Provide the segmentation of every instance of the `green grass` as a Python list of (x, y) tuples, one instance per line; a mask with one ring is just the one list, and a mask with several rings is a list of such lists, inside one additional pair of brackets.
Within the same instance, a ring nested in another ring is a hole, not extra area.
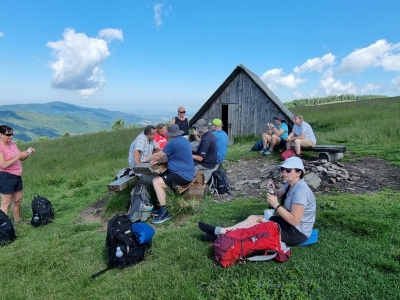
[[(47, 226), (35, 228), (29, 225), (17, 225), (17, 241), (0, 248), (0, 299), (225, 299), (398, 299), (400, 264), (400, 217), (400, 193), (386, 189), (376, 194), (317, 196), (317, 219), (315, 227), (319, 229), (319, 244), (303, 247), (292, 247), (290, 259), (284, 263), (274, 262), (250, 263), (225, 269), (215, 266), (212, 260), (212, 248), (206, 243), (199, 241), (198, 220), (216, 224), (231, 225), (246, 218), (250, 214), (258, 214), (265, 209), (265, 203), (259, 199), (243, 200), (240, 196), (233, 202), (216, 203), (207, 197), (198, 205), (194, 200), (185, 205), (181, 198), (168, 194), (168, 203), (173, 214), (172, 220), (157, 226), (152, 249), (147, 252), (145, 261), (123, 270), (113, 269), (93, 280), (89, 276), (106, 267), (104, 226), (101, 222), (82, 223), (82, 211), (107, 196), (107, 185), (121, 168), (126, 166), (129, 145), (138, 133), (135, 129), (105, 132), (18, 145), (23, 149), (31, 145), (37, 150), (24, 164), (24, 186), (23, 217), (28, 220), (31, 216), (30, 202), (36, 192), (52, 200), (57, 219)], [(376, 155), (364, 141), (364, 132), (377, 133), (374, 128), (365, 128), (366, 124), (386, 124), (385, 118), (391, 119), (390, 126), (395, 129), (396, 120), (388, 115), (396, 110), (399, 100), (385, 105), (375, 102), (384, 112), (370, 106), (374, 113), (366, 111), (369, 121), (360, 120), (348, 121), (342, 114), (350, 116), (351, 108), (356, 103), (336, 104), (327, 111), (318, 109), (329, 106), (309, 107), (300, 111), (314, 125), (319, 143), (343, 143), (355, 155)], [(243, 158), (259, 158), (259, 154), (247, 151), (257, 137), (241, 138), (228, 151), (228, 164)], [(110, 218), (119, 211), (126, 211), (129, 199), (129, 189), (110, 197), (106, 204), (105, 217)], [(399, 148), (400, 133), (393, 129), (394, 139), (389, 141), (377, 136), (382, 149)], [(399, 165), (400, 159), (392, 154), (391, 162)], [(340, 141), (335, 132), (342, 132)], [(359, 103), (365, 105), (375, 100)], [(349, 130), (353, 139), (346, 135)]]

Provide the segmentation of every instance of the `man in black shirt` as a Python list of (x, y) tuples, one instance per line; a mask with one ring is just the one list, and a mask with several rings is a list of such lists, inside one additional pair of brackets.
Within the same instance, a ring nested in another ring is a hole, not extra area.
[(217, 155), (217, 151), (216, 140), (214, 135), (208, 128), (208, 123), (204, 119), (200, 119), (195, 123), (196, 130), (196, 134), (200, 135), (201, 138), (200, 143), (197, 148), (197, 151), (193, 154), (193, 158), (195, 162), (195, 167), (196, 171), (204, 169), (213, 169), (216, 165)]

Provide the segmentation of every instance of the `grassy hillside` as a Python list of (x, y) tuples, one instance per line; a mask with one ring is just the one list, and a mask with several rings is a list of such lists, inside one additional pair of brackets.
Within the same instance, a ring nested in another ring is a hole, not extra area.
[[(17, 225), (17, 241), (0, 249), (1, 299), (251, 299), (397, 299), (400, 271), (399, 244), (400, 220), (397, 215), (400, 208), (400, 194), (386, 189), (378, 194), (317, 196), (317, 228), (321, 231), (319, 244), (306, 247), (293, 247), (291, 259), (282, 264), (274, 262), (253, 263), (227, 269), (213, 266), (212, 251), (208, 244), (200, 241), (196, 222), (201, 219), (211, 223), (230, 225), (250, 214), (258, 214), (265, 209), (265, 203), (258, 199), (216, 203), (208, 197), (186, 214), (174, 214), (171, 220), (157, 227), (152, 249), (148, 252), (143, 263), (121, 270), (111, 270), (92, 281), (89, 276), (105, 267), (105, 231), (101, 222), (88, 223), (82, 222), (82, 210), (108, 196), (107, 186), (120, 168), (127, 166), (127, 149), (139, 130), (129, 129), (20, 144), (20, 148), (35, 147), (36, 151), (24, 164), (24, 185), (23, 216), (27, 219), (31, 218), (30, 201), (35, 193), (48, 197), (56, 209), (56, 221), (44, 227), (34, 228), (29, 225)], [(350, 151), (359, 154), (382, 154), (372, 150), (376, 148), (389, 150), (399, 148), (400, 135), (397, 121), (389, 115), (398, 110), (399, 98), (391, 102), (365, 101), (360, 107), (353, 104), (327, 106), (305, 108), (299, 111), (314, 125), (319, 143), (339, 143), (347, 145)], [(125, 191), (109, 198), (106, 204), (106, 216), (110, 218), (119, 211), (127, 211), (129, 191)], [(234, 160), (245, 156), (251, 158), (256, 154), (244, 152), (254, 143), (250, 141), (236, 144), (229, 148), (228, 160)], [(400, 158), (391, 152), (391, 160), (398, 165)], [(378, 124), (384, 133), (378, 134), (374, 127)], [(365, 132), (373, 134), (365, 138)], [(171, 203), (171, 195), (166, 202)]]

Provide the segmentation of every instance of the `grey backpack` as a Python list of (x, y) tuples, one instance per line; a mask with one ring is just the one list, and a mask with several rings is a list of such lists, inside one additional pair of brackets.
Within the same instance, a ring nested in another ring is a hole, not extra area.
[(127, 214), (129, 219), (133, 223), (138, 221), (145, 222), (151, 216), (151, 212), (153, 208), (153, 205), (151, 201), (150, 196), (144, 184), (136, 184), (132, 190), (131, 195), (130, 206)]

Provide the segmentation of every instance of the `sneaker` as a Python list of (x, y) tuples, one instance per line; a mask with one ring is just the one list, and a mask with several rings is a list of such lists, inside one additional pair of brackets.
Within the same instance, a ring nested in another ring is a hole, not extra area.
[(273, 154), (275, 152), (271, 151), (273, 150), (267, 149), (268, 150), (263, 153), (264, 156)]
[(162, 207), (158, 207), (158, 208), (153, 210), (152, 213), (153, 216), (156, 217), (162, 213), (161, 208)]
[(152, 224), (159, 224), (164, 222), (170, 219), (171, 219), (171, 217), (168, 212), (169, 211), (165, 211), (163, 212), (156, 217), (156, 218), (151, 221)]
[(260, 151), (258, 152), (261, 154), (265, 153), (268, 149), (269, 148), (264, 148)]

